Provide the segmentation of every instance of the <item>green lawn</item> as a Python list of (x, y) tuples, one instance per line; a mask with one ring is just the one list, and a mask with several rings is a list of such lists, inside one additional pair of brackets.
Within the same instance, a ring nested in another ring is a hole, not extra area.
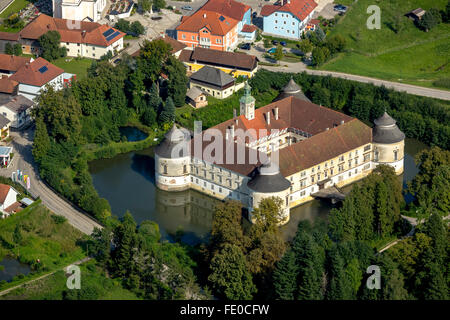
[(65, 70), (65, 71), (69, 73), (73, 73), (77, 75), (77, 79), (82, 79), (87, 77), (87, 70), (90, 66), (94, 60), (92, 59), (87, 58), (83, 58), (63, 57), (65, 58), (60, 58), (56, 60), (52, 61), (53, 64)]
[(10, 15), (14, 13), (18, 13), (19, 11), (27, 6), (30, 1), (26, 0), (15, 0), (5, 11), (0, 14), (0, 18), (6, 18)]
[[(448, 63), (450, 59), (450, 24), (440, 24), (429, 32), (424, 32), (418, 29), (411, 20), (403, 15), (416, 7), (420, 7), (426, 10), (432, 7), (443, 9), (447, 3), (447, 0), (410, 0), (380, 1), (376, 3), (381, 9), (381, 30), (370, 30), (366, 28), (366, 20), (369, 16), (366, 12), (368, 6), (375, 3), (371, 0), (359, 0), (338, 23), (328, 36), (339, 34), (346, 38), (348, 50), (322, 66), (322, 69), (344, 72), (430, 87), (434, 86), (433, 81), (439, 79), (450, 78), (450, 67)], [(399, 26), (397, 33), (392, 30)]]
[[(31, 274), (22, 279), (18, 279), (6, 284), (0, 284), (0, 290), (24, 282), (41, 274), (60, 268), (85, 257), (84, 251), (76, 242), (86, 237), (86, 236), (66, 222), (59, 222), (54, 219), (54, 215), (43, 205), (38, 202), (20, 212), (5, 219), (0, 219), (0, 260), (5, 256), (9, 256), (17, 259), (21, 262), (31, 265), (35, 264), (36, 269), (32, 271), (36, 274)], [(18, 224), (23, 239), (18, 243), (15, 243), (13, 235)], [(36, 263), (39, 258), (40, 263)]]
[[(81, 290), (89, 288), (91, 292), (95, 291), (97, 295), (83, 296), (83, 298), (96, 298), (100, 300), (135, 300), (139, 299), (134, 293), (123, 288), (119, 281), (108, 278), (100, 268), (95, 265), (95, 261), (92, 260), (80, 266), (81, 272)], [(66, 285), (67, 278), (62, 270), (52, 275), (45, 278), (23, 286), (23, 287), (16, 289), (4, 296), (0, 297), (0, 299), (11, 300), (60, 300), (64, 298), (64, 291), (68, 292)]]

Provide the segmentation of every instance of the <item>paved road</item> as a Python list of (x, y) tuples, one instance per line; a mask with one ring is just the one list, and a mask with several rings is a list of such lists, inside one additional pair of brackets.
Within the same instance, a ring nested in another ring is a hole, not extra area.
[(93, 258), (87, 257), (83, 259), (75, 262), (65, 267), (51, 272), (43, 275), (39, 277), (29, 281), (25, 282), (13, 287), (7, 289), (0, 292), (0, 296), (6, 295), (8, 293), (14, 290), (23, 286), (34, 282), (45, 278), (55, 273), (60, 270), (67, 270), (68, 267), (74, 265), (79, 265), (92, 259)]
[(41, 179), (36, 172), (38, 172), (36, 164), (34, 163), (31, 151), (34, 132), (33, 127), (20, 132), (14, 131), (10, 132), (13, 139), (12, 145), (14, 156), (13, 160), (9, 168), (0, 170), (0, 174), (7, 177), (11, 177), (12, 172), (19, 169), (31, 177), (31, 184), (30, 193), (34, 196), (39, 196), (42, 200), (43, 204), (56, 214), (61, 215), (67, 218), (70, 224), (84, 233), (91, 234), (95, 226), (99, 228), (103, 227), (91, 218), (74, 207), (49, 188)]
[[(306, 65), (302, 62), (292, 63), (281, 61), (279, 66), (264, 66), (260, 65), (261, 68), (277, 72), (281, 72), (298, 73), (305, 72), (312, 75), (326, 76), (328, 75), (335, 77), (366, 83), (370, 83), (379, 86), (383, 85), (388, 88), (391, 88), (397, 91), (403, 91), (411, 94), (446, 100), (450, 100), (450, 91), (436, 89), (423, 87), (407, 84), (395, 82), (357, 75), (343, 73), (339, 72), (308, 69)], [(263, 55), (265, 51), (261, 42), (256, 45), (258, 46), (252, 48), (248, 53), (257, 56), (260, 61), (269, 62)]]

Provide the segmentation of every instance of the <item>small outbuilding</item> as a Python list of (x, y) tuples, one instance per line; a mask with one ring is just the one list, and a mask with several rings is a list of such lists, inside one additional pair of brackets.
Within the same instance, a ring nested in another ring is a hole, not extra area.
[(205, 66), (195, 73), (190, 77), (190, 88), (196, 87), (200, 89), (204, 92), (216, 98), (221, 99), (227, 98), (240, 88), (243, 87), (243, 83), (239, 88), (236, 88), (235, 83), (235, 78), (226, 73), (220, 69), (214, 68), (209, 66)]
[(202, 90), (196, 87), (192, 87), (187, 91), (186, 96), (187, 103), (191, 105), (195, 108), (201, 108), (208, 105), (208, 103), (206, 95)]
[(417, 9), (411, 11), (404, 16), (406, 16), (413, 20), (417, 21), (421, 19), (426, 12), (426, 11), (421, 8), (417, 8)]

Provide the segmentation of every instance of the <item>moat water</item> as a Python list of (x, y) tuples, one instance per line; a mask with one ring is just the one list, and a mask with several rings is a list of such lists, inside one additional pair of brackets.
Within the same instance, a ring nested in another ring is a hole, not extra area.
[[(162, 237), (170, 241), (174, 239), (174, 235), (179, 231), (183, 231), (182, 241), (188, 244), (195, 244), (207, 240), (212, 224), (214, 206), (219, 200), (210, 197), (192, 190), (174, 193), (161, 191), (155, 187), (154, 164), (154, 156), (153, 147), (145, 150), (118, 155), (113, 158), (92, 161), (89, 165), (94, 185), (100, 196), (105, 198), (109, 201), (114, 215), (123, 216), (127, 210), (131, 212), (138, 224), (145, 220), (151, 220), (158, 223)], [(319, 219), (326, 219), (330, 210), (334, 206), (324, 201), (314, 200), (292, 209), (289, 223), (280, 228), (287, 241), (293, 237), (297, 229), (298, 222), (306, 219), (312, 221)], [(419, 172), (414, 162), (414, 156), (420, 151), (428, 147), (424, 144), (414, 139), (406, 139), (405, 146), (405, 170), (402, 176), (404, 186)], [(352, 187), (351, 186), (344, 188), (345, 192)]]
[(5, 281), (9, 282), (16, 276), (20, 274), (22, 274), (27, 275), (31, 270), (30, 266), (26, 264), (21, 263), (17, 260), (12, 258), (6, 257), (0, 261), (0, 281), (6, 280)]

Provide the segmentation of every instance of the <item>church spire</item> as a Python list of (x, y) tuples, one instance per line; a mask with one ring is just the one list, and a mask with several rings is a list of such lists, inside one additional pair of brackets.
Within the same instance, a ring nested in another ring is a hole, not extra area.
[(244, 87), (244, 94), (240, 99), (240, 115), (244, 115), (248, 120), (250, 120), (254, 119), (255, 107), (255, 101), (254, 97), (251, 96), (251, 88), (247, 81)]

